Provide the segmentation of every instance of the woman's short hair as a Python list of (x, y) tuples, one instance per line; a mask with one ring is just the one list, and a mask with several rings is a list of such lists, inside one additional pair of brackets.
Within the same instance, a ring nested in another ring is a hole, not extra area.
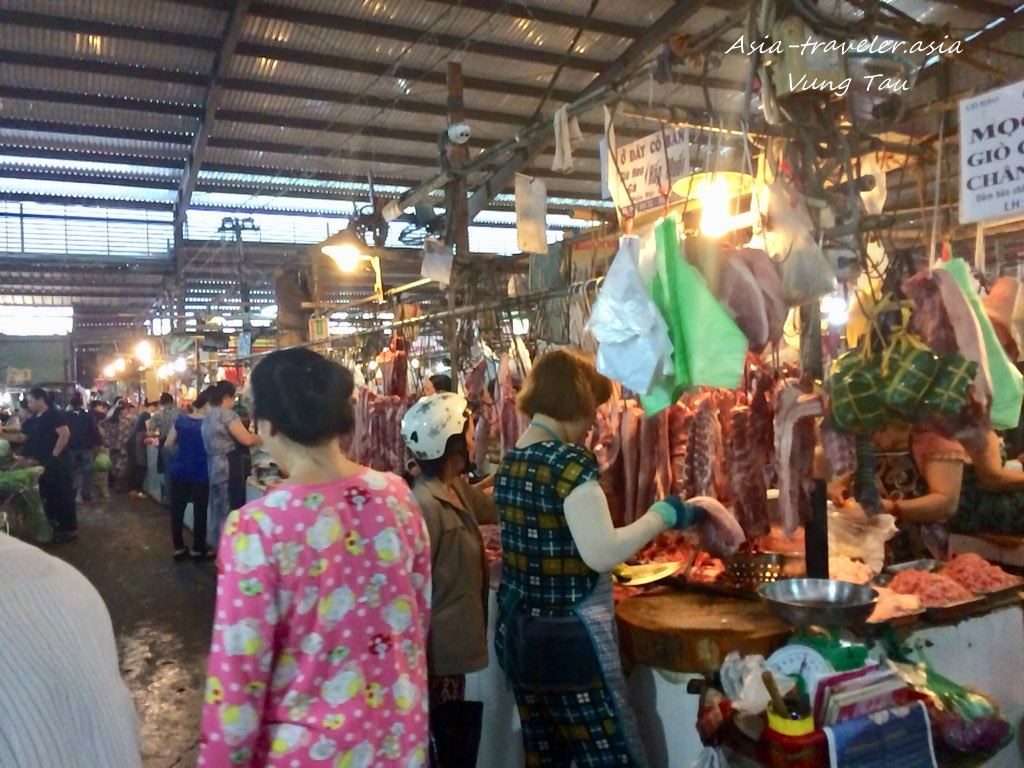
[(288, 438), (302, 445), (318, 445), (350, 432), (354, 425), (354, 412), (351, 401), (354, 384), (351, 372), (311, 350), (303, 348), (274, 351), (255, 366), (250, 379), (254, 419), (267, 421)]
[(214, 391), (209, 398), (212, 405), (221, 405), (226, 398), (234, 398), (238, 389), (235, 384), (226, 380), (221, 380), (211, 387)]
[(611, 398), (612, 390), (611, 382), (597, 371), (591, 358), (573, 350), (567, 349), (557, 349), (543, 355), (535, 361), (517, 401), (519, 409), (531, 417), (540, 414), (564, 422), (576, 421), (592, 417), (599, 406)]
[(432, 384), (436, 392), (455, 392), (454, 388), (452, 378), (445, 374), (436, 374), (429, 377), (429, 380)]

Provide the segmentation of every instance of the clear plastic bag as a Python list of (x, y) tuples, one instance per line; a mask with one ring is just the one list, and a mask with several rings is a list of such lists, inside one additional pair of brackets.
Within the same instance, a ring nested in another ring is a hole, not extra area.
[[(721, 666), (720, 672), (723, 691), (730, 700), (733, 710), (743, 715), (760, 715), (767, 710), (770, 700), (770, 695), (763, 681), (763, 674), (767, 667), (765, 658), (759, 655), (740, 656), (737, 652), (730, 652)], [(784, 695), (788, 694), (796, 685), (795, 681), (788, 676), (779, 674), (773, 671), (773, 677), (780, 692)]]
[(649, 294), (638, 270), (640, 243), (637, 237), (623, 237), (617, 254), (606, 276), (602, 290), (593, 306), (587, 328), (599, 342), (596, 364), (598, 371), (637, 393), (646, 394), (651, 388), (655, 376), (671, 371), (673, 348), (666, 324)]
[(840, 511), (831, 510), (828, 515), (828, 540), (829, 554), (834, 557), (843, 556), (864, 562), (876, 573), (880, 573), (884, 565), (885, 553), (885, 545), (898, 531), (894, 516), (887, 514), (880, 514), (860, 520), (854, 519)]

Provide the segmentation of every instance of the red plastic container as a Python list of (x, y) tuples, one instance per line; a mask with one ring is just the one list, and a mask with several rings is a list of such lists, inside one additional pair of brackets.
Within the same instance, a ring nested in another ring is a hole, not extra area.
[(823, 730), (816, 730), (807, 735), (794, 737), (782, 734), (767, 728), (762, 735), (761, 759), (768, 768), (825, 768), (828, 764), (828, 750), (826, 737)]

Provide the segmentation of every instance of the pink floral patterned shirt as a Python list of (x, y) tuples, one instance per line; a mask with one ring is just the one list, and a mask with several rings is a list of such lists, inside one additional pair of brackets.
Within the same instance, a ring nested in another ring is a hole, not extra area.
[(205, 768), (325, 768), (369, 768), (373, 767), (418, 768), (427, 764), (428, 719), (426, 649), (431, 587), (429, 544), (422, 516), (405, 482), (393, 475), (368, 470), (330, 484), (283, 486), (232, 514), (226, 524), (218, 558), (217, 608), (205, 695), (199, 765)]

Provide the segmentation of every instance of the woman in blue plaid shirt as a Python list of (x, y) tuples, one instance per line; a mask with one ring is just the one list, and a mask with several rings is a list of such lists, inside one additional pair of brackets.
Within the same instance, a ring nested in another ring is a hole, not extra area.
[(568, 350), (555, 350), (537, 360), (519, 398), (518, 407), (532, 419), (529, 427), (505, 458), (494, 482), (495, 499), (501, 511), (503, 569), (495, 650), (516, 697), (522, 725), (527, 768), (647, 766), (637, 735), (636, 720), (625, 699), (625, 683), (615, 636), (610, 570), (667, 529), (685, 529), (705, 518), (704, 508), (675, 497), (655, 503), (644, 516), (629, 526), (614, 529), (606, 497), (598, 484), (599, 470), (595, 457), (581, 445), (594, 422), (597, 408), (611, 397), (611, 384), (584, 355)]

